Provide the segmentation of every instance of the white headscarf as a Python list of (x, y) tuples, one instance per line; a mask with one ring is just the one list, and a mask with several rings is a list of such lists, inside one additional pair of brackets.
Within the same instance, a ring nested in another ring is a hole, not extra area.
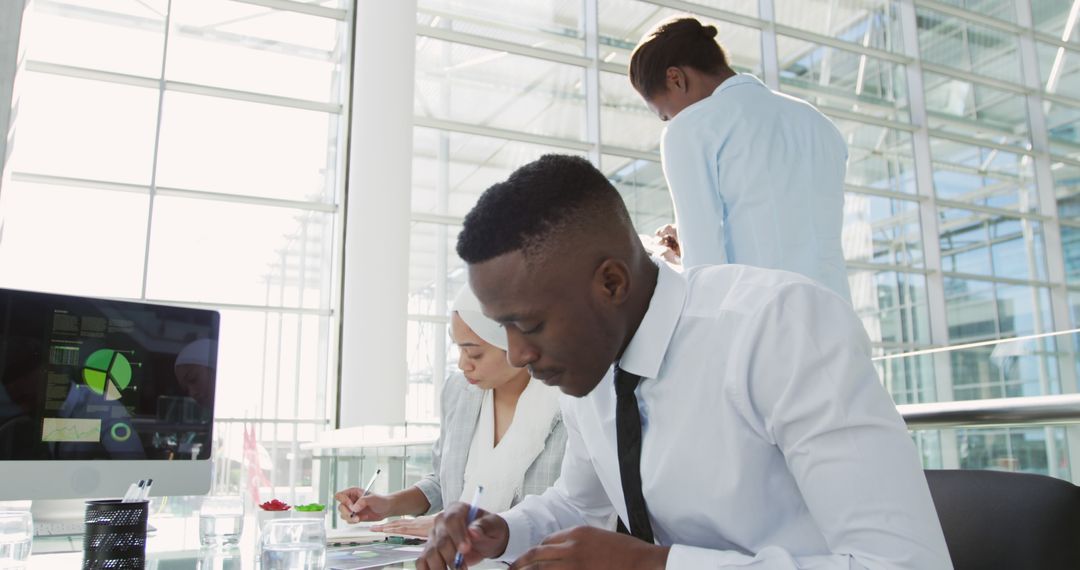
[[(559, 409), (559, 389), (548, 386), (539, 381), (530, 380), (520, 397), (510, 426), (497, 447), (494, 446), (494, 414), (493, 391), (485, 392), (465, 469), (462, 501), (471, 501), (477, 485), (482, 485), (485, 490), (481, 502), (482, 508), (491, 512), (505, 511), (517, 500), (523, 498), (524, 476), (531, 465), (544, 449)], [(482, 314), (479, 301), (466, 283), (453, 303), (453, 309), (472, 330), (484, 341), (504, 351), (508, 345), (504, 328)]]
[(191, 364), (204, 366), (210, 368), (215, 368), (215, 362), (213, 357), (214, 341), (207, 339), (198, 339), (185, 346), (179, 353), (173, 367), (182, 365)]
[(458, 314), (468, 327), (472, 330), (484, 341), (504, 351), (508, 348), (505, 329), (497, 323), (483, 315), (480, 304), (467, 283), (454, 300), (452, 310)]

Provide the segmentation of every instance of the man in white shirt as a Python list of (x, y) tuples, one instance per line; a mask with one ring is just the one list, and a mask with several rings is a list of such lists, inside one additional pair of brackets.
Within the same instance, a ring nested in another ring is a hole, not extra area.
[[(510, 363), (529, 367), (533, 377), (560, 388), (569, 443), (556, 486), (502, 514), (480, 513), (470, 525), (467, 504), (454, 504), (440, 516), (416, 568), (423, 570), (450, 568), (458, 551), (470, 565), (485, 557), (513, 561), (511, 568), (650, 569), (771, 568), (935, 570), (952, 566), (914, 444), (870, 361), (868, 339), (850, 305), (838, 295), (797, 274), (738, 265), (698, 266), (680, 273), (646, 254), (619, 195), (599, 171), (582, 158), (547, 154), (486, 191), (464, 221), (457, 252), (469, 265), (470, 283), (486, 315), (505, 325)], [(614, 512), (632, 536), (599, 528)]]
[(661, 158), (677, 218), (677, 234), (671, 226), (659, 230), (666, 243), (681, 255), (684, 266), (733, 263), (798, 272), (826, 286), (848, 300), (850, 295), (841, 242), (847, 145), (833, 123), (809, 103), (770, 90), (753, 75), (735, 73), (714, 37), (718, 30), (689, 17), (666, 21), (650, 33), (635, 49), (628, 69), (631, 83), (647, 104), (667, 124), (661, 140)]

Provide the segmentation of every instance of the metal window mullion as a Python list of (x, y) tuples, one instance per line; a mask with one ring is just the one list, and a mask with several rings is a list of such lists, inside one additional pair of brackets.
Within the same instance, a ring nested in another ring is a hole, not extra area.
[(899, 273), (927, 275), (936, 272), (925, 268), (903, 265), (880, 263), (875, 263), (856, 260), (845, 260), (845, 265), (850, 269), (855, 269), (859, 271), (883, 271)]
[(919, 62), (924, 70), (940, 75), (943, 75), (964, 80), (971, 83), (995, 88), (1000, 90), (1023, 94), (1028, 91), (1025, 87), (1006, 81), (976, 74), (971, 72), (955, 68), (927, 62)]
[(1077, 50), (1080, 50), (1080, 45), (1066, 41), (1063, 41), (1060, 37), (1038, 30), (1032, 30), (1032, 34), (1035, 40), (1041, 42), (1050, 44), (1056, 47), (1066, 48), (1068, 50), (1072, 50), (1076, 54)]
[[(941, 271), (942, 263), (939, 232), (939, 218), (933, 179), (933, 167), (923, 84), (923, 65), (920, 55), (916, 11), (913, 0), (899, 0), (899, 10), (904, 51), (913, 60), (905, 68), (912, 123), (918, 127), (912, 134), (913, 154), (917, 193), (925, 198), (919, 203), (924, 263), (926, 267), (939, 270), (926, 275), (928, 313), (930, 317), (930, 339), (932, 344), (943, 346), (949, 341), (946, 303), (944, 291), (944, 278)], [(952, 401), (954, 396), (951, 364), (948, 359), (935, 357), (933, 361), (935, 397), (939, 401)], [(946, 469), (959, 467), (959, 453), (955, 432), (941, 432), (939, 441), (942, 464)]]
[[(435, 230), (436, 242), (436, 262), (434, 286), (435, 290), (435, 314), (442, 315), (449, 315), (447, 284), (449, 261), (447, 257), (448, 239), (447, 224), (437, 225)], [(438, 134), (437, 163), (438, 167), (436, 189), (437, 204), (436, 211), (439, 216), (448, 216), (451, 185), (450, 165), (451, 161), (450, 134), (441, 130)], [(435, 334), (433, 339), (432, 370), (433, 399), (430, 403), (434, 409), (438, 409), (445, 378), (447, 350), (446, 341), (447, 335), (438, 326), (439, 332)], [(440, 92), (439, 103), (441, 116), (451, 116), (453, 91), (448, 78), (439, 84)], [(441, 51), (443, 67), (447, 69), (452, 69), (452, 55), (450, 47), (444, 45)], [(441, 23), (441, 29), (449, 29), (450, 20), (445, 18)]]
[(1059, 162), (1068, 165), (1076, 167), (1080, 167), (1080, 160), (1051, 153), (1050, 158), (1052, 163)]
[(144, 250), (140, 289), (140, 299), (146, 299), (149, 265), (151, 238), (152, 234), (159, 158), (165, 89), (165, 74), (169, 44), (169, 35), (172, 14), (171, 9), (173, 0), (168, 0), (165, 13), (162, 46), (162, 54), (159, 75), (157, 82), (158, 96), (155, 120), (154, 138), (151, 161), (152, 168), (148, 191), (147, 215), (145, 228)]
[[(25, 46), (20, 50), (21, 29), (25, 13), (29, 4), (24, 0), (17, 0), (0, 3), (0, 176), (9, 171), (5, 166), (13, 150), (7, 144), (14, 141), (11, 136), (14, 132), (12, 128), (15, 97), (15, 79), (23, 68)], [(0, 189), (5, 181), (0, 178)]]
[(171, 196), (214, 201), (283, 208), (296, 209), (326, 213), (336, 213), (339, 209), (338, 205), (319, 202), (313, 202), (231, 194), (160, 186), (156, 188), (158, 196)]
[[(897, 64), (906, 64), (912, 61), (910, 57), (885, 50), (862, 45), (858, 43), (842, 40), (803, 29), (777, 23), (770, 25), (772, 18), (765, 20), (765, 25), (762, 31), (771, 30), (774, 34), (815, 44), (824, 47), (830, 47), (858, 55), (867, 56)], [(773, 0), (759, 0), (759, 8), (764, 19), (765, 10), (763, 4), (767, 1), (770, 5), (770, 14)]]
[(298, 307), (291, 307), (276, 305), (260, 305), (190, 301), (156, 297), (148, 297), (146, 301), (172, 305), (199, 308), (207, 308), (215, 310), (225, 310), (279, 314), (286, 315), (307, 315), (325, 317), (332, 317), (338, 313), (331, 309), (318, 309)]
[(925, 201), (927, 197), (916, 194), (908, 194), (896, 191), (873, 188), (849, 183), (844, 183), (844, 191), (854, 193), (910, 202), (918, 202)]
[(760, 29), (767, 25), (765, 13), (759, 9), (761, 19), (721, 9), (709, 7), (704, 5), (680, 0), (646, 0), (651, 4), (672, 9), (676, 11), (695, 14), (717, 20)]
[(522, 56), (581, 67), (589, 67), (589, 61), (586, 57), (574, 55), (542, 48), (537, 48), (515, 43), (453, 30), (426, 26), (417, 26), (416, 33), (417, 37), (426, 37), (438, 40)]
[(494, 127), (473, 124), (438, 118), (415, 116), (413, 122), (414, 126), (501, 139), (579, 151), (587, 152), (591, 150), (592, 145), (587, 142), (542, 135), (538, 135)]
[(312, 3), (299, 2), (294, 0), (233, 0), (233, 1), (267, 8), (279, 11), (285, 11), (345, 21), (349, 11), (342, 9), (327, 7)]
[(983, 213), (995, 216), (1023, 220), (1030, 220), (1044, 222), (1049, 221), (1050, 217), (1037, 213), (1015, 211), (957, 201), (938, 198), (936, 201), (939, 207), (943, 207), (960, 210)]
[(1032, 155), (1032, 150), (1001, 144), (986, 140), (947, 131), (942, 131), (935, 129), (927, 129), (930, 136), (941, 139), (949, 140), (958, 143), (987, 148), (1020, 155)]
[[(302, 347), (304, 320), (298, 316), (296, 326), (294, 369), (293, 418), (300, 417), (300, 398), (302, 371)], [(303, 306), (306, 281), (308, 238), (308, 230), (309, 222), (306, 218), (301, 224), (298, 280), (297, 305)], [(296, 486), (299, 473), (299, 425), (293, 424), (291, 447), (292, 458), (289, 464), (289, 475), (290, 497), (294, 504), (296, 504)], [(283, 272), (287, 279), (287, 267), (283, 267)], [(281, 287), (285, 289), (285, 278)], [(288, 256), (287, 245), (285, 255)]]
[[(906, 67), (906, 71), (912, 120), (917, 129), (912, 133), (917, 192), (922, 198), (919, 203), (920, 207), (924, 257), (927, 267), (941, 268), (941, 254), (938, 229), (938, 210), (933, 178), (933, 167), (922, 79), (922, 65), (918, 55), (918, 41), (914, 5), (912, 0), (901, 0), (900, 7), (905, 50), (913, 57), (913, 62)], [(931, 314), (938, 314), (942, 318), (931, 320), (931, 342), (943, 345), (948, 343), (947, 327), (943, 320), (945, 314), (944, 291), (940, 276), (931, 276), (928, 280), (928, 301), (931, 306)]]
[(199, 84), (134, 75), (34, 60), (28, 60), (25, 64), (25, 70), (46, 74), (154, 89), (208, 96), (212, 97), (329, 113), (340, 113), (342, 108), (340, 104), (321, 102)]
[[(1053, 330), (1063, 330), (1071, 326), (1069, 292), (1065, 285), (1066, 281), (1064, 254), (1054, 180), (1049, 153), (1050, 146), (1038, 67), (1036, 46), (1031, 36), (1020, 36), (1021, 60), (1026, 84), (1033, 90), (1026, 98), (1034, 155), (1035, 185), (1039, 212), (1050, 218), (1042, 224), (1043, 242), (1048, 280), (1053, 284), (1049, 290), (1050, 309)], [(1058, 365), (1061, 382), (1061, 392), (1074, 393), (1080, 391), (1080, 381), (1077, 377), (1075, 358), (1069, 339), (1059, 338), (1055, 340), (1059, 358)], [(1080, 430), (1070, 428), (1068, 442), (1072, 480), (1080, 480), (1080, 434)], [(1030, 0), (1017, 0), (1017, 12), (1021, 23), (1032, 25)], [(1056, 457), (1050, 457), (1050, 463), (1056, 462)], [(1039, 313), (1039, 304), (1035, 304), (1035, 310)], [(1052, 447), (1048, 439), (1048, 454)]]
[(918, 6), (933, 10), (962, 20), (967, 23), (975, 23), (987, 27), (993, 28), (999, 31), (1014, 34), (1021, 34), (1025, 32), (1026, 28), (1020, 26), (1009, 22), (984, 15), (973, 10), (969, 10), (947, 4), (934, 0), (915, 0)]
[(856, 112), (839, 109), (827, 106), (819, 106), (818, 109), (827, 116), (887, 128), (905, 132), (914, 132), (918, 127), (908, 123), (899, 122), (887, 119), (883, 119)]
[(951, 278), (1004, 285), (1020, 286), (1046, 288), (1052, 286), (1049, 282), (1032, 279), (1022, 279), (995, 275), (977, 274), (962, 272), (942, 270), (940, 273), (944, 276)]
[(775, 16), (775, 8), (773, 0), (758, 0), (759, 14), (765, 22), (761, 30), (760, 39), (762, 53), (761, 57), (763, 80), (768, 87), (776, 91), (780, 90), (779, 54), (778, 47)]
[[(284, 337), (284, 315), (279, 315), (277, 321), (276, 342), (276, 360), (274, 368), (274, 403), (272, 413), (275, 419), (280, 419), (281, 410), (282, 376)], [(281, 270), (281, 284), (278, 290), (278, 303), (284, 305), (285, 290), (284, 285), (286, 278), (286, 253), (283, 249), (279, 254)], [(279, 438), (278, 424), (274, 423), (272, 431), (272, 441), (274, 445), (275, 455), (278, 450)], [(279, 469), (273, 469), (271, 475), (271, 483), (272, 489), (276, 489), (279, 481), (278, 477)]]
[(659, 163), (661, 162), (661, 157), (659, 151), (644, 151), (611, 145), (600, 144), (600, 154), (610, 155), (639, 160), (649, 161)]
[(435, 214), (424, 212), (412, 212), (410, 215), (410, 221), (415, 222), (458, 226), (462, 225), (464, 218), (457, 216), (441, 214)]
[(585, 55), (589, 62), (585, 70), (586, 126), (586, 139), (592, 146), (588, 152), (590, 161), (599, 168), (601, 164), (601, 114), (599, 32), (599, 15), (598, 0), (583, 0), (582, 7), (582, 21), (584, 25), (585, 37)]
[(260, 93), (171, 80), (167, 80), (164, 85), (167, 91), (200, 95), (269, 105), (336, 114), (341, 112), (342, 108), (341, 104), (322, 102)]
[[(339, 209), (337, 205), (324, 203), (222, 193), (163, 186), (155, 186), (155, 195), (160, 196), (168, 196), (252, 205), (276, 207), (330, 213), (335, 213)], [(142, 185), (63, 176), (39, 174), (30, 172), (15, 171), (11, 173), (13, 180), (31, 183), (66, 186), (145, 194), (149, 194), (149, 186)]]
[[(319, 379), (331, 379), (321, 386), (323, 412), (331, 429), (338, 428), (336, 411), (340, 392), (340, 344), (341, 322), (340, 318), (343, 294), (344, 252), (344, 215), (347, 197), (346, 191), (349, 139), (350, 133), (348, 127), (352, 109), (348, 103), (351, 99), (352, 77), (353, 15), (354, 3), (350, 2), (347, 11), (346, 18), (342, 24), (346, 34), (339, 49), (341, 64), (336, 72), (338, 99), (342, 101), (341, 112), (336, 121), (335, 154), (334, 170), (335, 176), (333, 201), (338, 207), (330, 233), (331, 252), (330, 275), (323, 289), (328, 293), (324, 305), (333, 309), (332, 318), (328, 319), (328, 326), (320, 327), (320, 348), (327, 357), (320, 362)], [(321, 480), (323, 468), (321, 461), (319, 465)]]

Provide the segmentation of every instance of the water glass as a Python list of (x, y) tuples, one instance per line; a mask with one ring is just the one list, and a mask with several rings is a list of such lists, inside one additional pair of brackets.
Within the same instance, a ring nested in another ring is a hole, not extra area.
[(326, 539), (325, 524), (322, 518), (292, 518), (271, 520), (263, 526), (260, 539), (260, 550), (261, 570), (322, 570), (325, 565), (326, 551)]
[(2, 511), (0, 515), (0, 568), (6, 569), (11, 568), (24, 568), (31, 553), (33, 526), (31, 513), (27, 511)]
[(242, 500), (238, 497), (228, 496), (213, 496), (204, 498), (199, 513), (199, 529), (200, 543), (204, 546), (223, 547), (235, 545), (239, 542), (242, 534), (244, 512)]

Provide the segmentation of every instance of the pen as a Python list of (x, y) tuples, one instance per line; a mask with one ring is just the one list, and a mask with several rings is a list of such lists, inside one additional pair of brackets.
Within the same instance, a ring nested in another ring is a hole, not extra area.
[(146, 484), (143, 488), (142, 492), (137, 500), (142, 501), (148, 500), (150, 492), (151, 487), (153, 483), (153, 478), (148, 479)]
[[(483, 485), (478, 485), (471, 505), (470, 506), (467, 519), (467, 526), (472, 524), (475, 519), (479, 503), (483, 489)], [(456, 568), (460, 568), (463, 562), (463, 554), (459, 552), (455, 555), (454, 566)]]
[(376, 479), (381, 472), (381, 468), (377, 469), (363, 490), (363, 494), (360, 496), (366, 496), (370, 491), (370, 489), (374, 483)]
[[(381, 468), (379, 467), (373, 475), (366, 486), (364, 487), (361, 497), (365, 496), (368, 494), (376, 479), (381, 472)], [(355, 506), (350, 506), (350, 510), (353, 512), (354, 516), (356, 512), (353, 508)]]
[(135, 501), (141, 493), (143, 488), (145, 484), (145, 480), (139, 480), (136, 487), (135, 483), (133, 486), (134, 488), (129, 487), (129, 491), (125, 495), (122, 501), (123, 503)]
[(136, 489), (136, 483), (129, 484), (129, 486), (123, 497), (121, 502), (125, 503), (129, 501), (131, 496), (133, 495)]

